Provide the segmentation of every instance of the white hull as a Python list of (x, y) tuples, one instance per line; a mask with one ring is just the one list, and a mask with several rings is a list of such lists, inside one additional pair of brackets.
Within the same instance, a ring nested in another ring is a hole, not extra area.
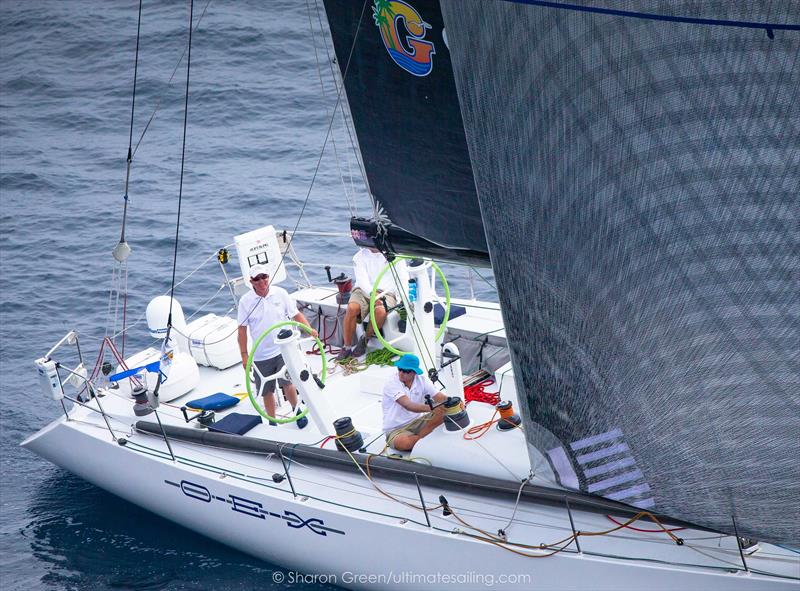
[[(451, 532), (463, 528), (453, 517), (443, 517), (441, 511), (431, 512), (432, 529), (426, 526), (423, 513), (376, 494), (361, 475), (351, 477), (337, 471), (293, 465), (290, 470), (299, 497), (292, 496), (287, 480), (275, 485), (269, 475), (283, 472), (281, 461), (220, 450), (203, 452), (199, 447), (171, 441), (178, 462), (172, 462), (162, 439), (134, 433), (126, 446), (113, 441), (109, 432), (97, 424), (61, 418), (23, 442), (24, 446), (97, 486), (168, 519), (246, 553), (344, 587), (377, 589), (442, 588), (457, 581), (461, 589), (484, 589), (497, 583), (509, 588), (570, 589), (764, 589), (797, 588), (797, 581), (742, 572), (737, 550), (723, 540), (714, 561), (689, 548), (697, 541), (678, 547), (661, 534), (656, 543), (641, 541), (652, 534), (581, 538), (584, 553), (564, 552), (545, 558), (523, 557), (498, 547)], [(548, 507), (521, 507), (508, 534), (534, 544), (563, 538), (566, 515)], [(498, 528), (483, 512), (489, 505), (494, 513), (510, 516), (514, 503), (445, 492), (453, 508), (490, 532)], [(796, 577), (800, 575), (798, 556), (771, 548), (747, 559), (751, 569), (761, 569)], [(574, 512), (577, 528), (587, 530), (610, 526), (601, 516)], [(417, 488), (381, 483), (382, 488), (418, 504)], [(440, 491), (425, 490), (426, 504), (434, 504)], [(730, 571), (719, 568), (719, 557), (734, 564)], [(633, 555), (662, 560), (664, 564), (631, 559)], [(588, 552), (627, 557), (622, 559), (593, 555)], [(76, 418), (88, 411), (80, 409), (70, 414)], [(706, 566), (692, 567), (665, 563), (673, 562)]]

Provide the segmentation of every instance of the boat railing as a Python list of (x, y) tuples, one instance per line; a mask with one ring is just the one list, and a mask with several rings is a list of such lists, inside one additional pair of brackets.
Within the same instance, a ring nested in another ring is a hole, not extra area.
[[(583, 548), (580, 542), (581, 535), (601, 535), (595, 532), (585, 532), (577, 530), (569, 495), (553, 495), (549, 504), (554, 507), (563, 506), (565, 521), (563, 529), (572, 535), (557, 544), (524, 544), (511, 542), (504, 537), (504, 529), (498, 531), (498, 535), (486, 540), (496, 545), (501, 545), (511, 551), (527, 553), (532, 556), (546, 556), (558, 553), (605, 558), (623, 558), (627, 560), (641, 560), (647, 562), (667, 563), (676, 566), (708, 569), (730, 573), (744, 573), (753, 572), (748, 566), (740, 549), (742, 566), (725, 561), (719, 566), (695, 562), (656, 559), (642, 555), (638, 556), (610, 554)], [(294, 457), (293, 452), (297, 445), (286, 443), (267, 455), (279, 459), (283, 469), (282, 473), (276, 473), (269, 479), (236, 473), (217, 466), (199, 465), (178, 455), (172, 459), (180, 463), (186, 462), (202, 469), (222, 470), (225, 476), (260, 486), (266, 486), (301, 500), (313, 499), (325, 503), (330, 502), (340, 507), (341, 503), (301, 490), (291, 473), (290, 465), (308, 466)], [(441, 508), (443, 516), (453, 515), (457, 507), (451, 506), (443, 495), (439, 497), (440, 504), (432, 508), (426, 503), (420, 482), (418, 472), (408, 472), (409, 483), (416, 488), (420, 503), (416, 509), (423, 511), (425, 522), (394, 514), (378, 513), (383, 516), (400, 519), (402, 523), (413, 522), (421, 526), (440, 531), (445, 531), (431, 522), (430, 513)], [(619, 507), (619, 514), (628, 515), (629, 521), (647, 513), (633, 507), (626, 511)], [(374, 516), (376, 510), (346, 504), (349, 509)], [(160, 436), (157, 431), (142, 430), (137, 426), (137, 431), (146, 435)], [(625, 523), (603, 533), (611, 533), (625, 529), (629, 523)], [(681, 545), (690, 542), (676, 537), (672, 540)], [(404, 500), (398, 500), (404, 506), (415, 507)], [(285, 479), (289, 490), (279, 486)], [(457, 533), (462, 530), (455, 528), (446, 531)], [(303, 478), (302, 483), (307, 486), (311, 481)], [(642, 539), (641, 543), (654, 543), (649, 539)], [(717, 533), (721, 538), (730, 534)], [(761, 574), (771, 575), (764, 571), (757, 571)], [(464, 526), (470, 529), (477, 529), (471, 526)], [(275, 484), (267, 484), (266, 479)], [(601, 499), (596, 502), (603, 504)]]
[[(101, 415), (112, 440), (122, 445), (130, 443), (125, 437), (118, 437), (111, 425), (111, 416), (106, 413), (102, 403), (103, 389), (98, 389), (92, 378), (87, 374), (76, 331), (70, 331), (37, 362), (38, 366), (43, 359), (53, 363), (58, 386), (56, 392), (62, 394), (57, 399), (61, 402), (67, 421), (71, 420), (64, 399)], [(593, 550), (587, 550), (581, 547), (580, 539), (582, 532), (577, 530), (569, 497), (564, 495), (557, 498), (554, 506), (562, 504), (570, 533), (571, 541), (557, 549), (558, 553), (607, 557), (615, 557)], [(283, 470), (282, 478), (276, 479), (277, 474), (271, 479), (277, 484), (285, 478), (290, 490), (278, 489), (289, 493), (295, 498), (312, 498), (326, 500), (301, 490), (290, 472), (290, 464), (298, 463), (291, 452), (288, 457), (280, 446), (277, 455), (280, 459)], [(685, 561), (670, 561), (670, 564), (746, 573), (753, 572), (747, 563), (741, 544), (737, 543), (741, 566), (726, 562), (724, 567)], [(411, 483), (416, 488), (425, 520), (424, 523), (411, 519), (422, 526), (433, 529), (440, 529), (431, 523), (429, 512), (433, 510), (426, 503), (417, 471), (410, 473)], [(78, 365), (73, 368), (54, 360), (54, 355), (66, 345), (74, 345), (78, 355)], [(169, 452), (169, 457), (174, 462), (183, 463), (188, 461), (176, 454), (156, 411), (161, 434)], [(218, 470), (223, 470), (225, 474), (259, 485), (264, 485), (263, 479), (255, 479), (244, 474), (237, 476), (220, 467), (204, 466)], [(79, 393), (74, 397), (64, 393), (64, 386), (72, 385)], [(529, 546), (526, 551), (537, 550), (548, 553), (552, 548), (543, 546), (539, 548)], [(646, 556), (635, 557), (628, 555), (627, 560), (652, 560)], [(354, 511), (374, 513), (364, 507), (352, 506)], [(504, 539), (503, 543), (512, 548), (516, 545)], [(267, 378), (277, 377), (284, 368)], [(177, 443), (181, 440), (173, 438), (171, 443)], [(503, 530), (499, 530), (497, 534), (503, 537)], [(446, 510), (452, 510), (445, 502)], [(734, 519), (733, 524), (734, 531), (737, 527)], [(303, 480), (303, 485), (307, 485), (309, 481)], [(113, 343), (106, 343), (113, 348)], [(735, 538), (738, 542), (738, 531)], [(496, 540), (492, 543), (501, 543)]]
[[(42, 385), (46, 393), (55, 400), (59, 400), (67, 421), (71, 420), (64, 399), (83, 407), (100, 413), (113, 439), (117, 440), (109, 421), (109, 417), (103, 408), (97, 388), (88, 374), (81, 349), (78, 334), (76, 330), (71, 330), (61, 339), (41, 358), (35, 361)], [(78, 363), (73, 369), (53, 358), (56, 352), (66, 345), (71, 345), (75, 347), (78, 358)], [(79, 393), (73, 397), (65, 393), (65, 386), (73, 386)], [(97, 409), (82, 399), (85, 391), (87, 401), (96, 401)], [(62, 372), (68, 374), (67, 378), (62, 377)]]
[[(62, 381), (61, 374), (57, 373), (58, 379), (62, 387), (69, 382), (77, 388), (79, 384), (84, 384), (89, 399), (85, 402), (80, 394), (74, 397), (64, 393), (60, 400), (66, 416), (66, 420), (71, 420), (63, 400), (68, 400), (84, 408), (101, 415), (113, 441), (122, 444), (130, 443), (124, 438), (118, 438), (109, 421), (110, 417), (104, 409), (101, 401), (102, 389), (98, 390), (89, 377), (56, 361), (56, 371), (68, 373), (70, 377)], [(605, 557), (610, 555), (582, 549), (580, 542), (581, 532), (576, 529), (572, 508), (568, 496), (558, 497), (564, 508), (571, 537), (575, 547), (570, 549), (571, 542), (558, 549), (559, 553), (598, 556)], [(283, 470), (282, 478), (277, 481), (273, 475), (273, 480), (276, 484), (285, 479), (289, 486), (289, 491), (293, 498), (317, 498), (322, 501), (326, 500), (311, 494), (307, 494), (298, 489), (290, 471), (289, 463), (298, 463), (296, 459), (290, 456), (289, 461), (280, 446), (277, 454), (281, 462)], [(685, 562), (670, 562), (676, 565), (718, 569), (722, 568), (729, 572), (751, 572), (739, 545), (742, 568), (729, 563), (724, 567), (715, 567), (710, 565)], [(431, 522), (429, 514), (431, 510), (426, 504), (417, 472), (410, 473), (418, 494), (426, 523), (415, 522), (432, 529), (438, 529)], [(167, 446), (169, 457), (172, 461), (181, 463), (186, 461), (175, 453), (156, 411), (160, 434)], [(63, 344), (77, 338), (77, 335), (68, 335), (55, 347), (48, 352), (50, 356)], [(243, 480), (256, 484), (265, 484), (241, 474)], [(373, 511), (355, 506), (351, 509), (373, 513)], [(227, 476), (237, 476), (225, 469)], [(445, 511), (453, 509), (445, 503)], [(276, 377), (282, 370), (268, 377)], [(626, 559), (638, 559), (628, 555)], [(645, 557), (638, 557), (642, 560), (650, 560)], [(549, 549), (543, 547), (538, 549), (545, 551)], [(96, 407), (90, 403), (96, 402)]]

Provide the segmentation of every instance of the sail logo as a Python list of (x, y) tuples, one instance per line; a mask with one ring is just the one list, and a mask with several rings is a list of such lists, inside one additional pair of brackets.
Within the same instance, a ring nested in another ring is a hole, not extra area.
[[(426, 33), (431, 27), (414, 8), (401, 0), (374, 0), (373, 17), (381, 35), (385, 47), (392, 60), (399, 66), (413, 75), (421, 77), (426, 76), (432, 71), (433, 56), (436, 52), (433, 43), (425, 40)], [(401, 30), (409, 33), (404, 35)]]

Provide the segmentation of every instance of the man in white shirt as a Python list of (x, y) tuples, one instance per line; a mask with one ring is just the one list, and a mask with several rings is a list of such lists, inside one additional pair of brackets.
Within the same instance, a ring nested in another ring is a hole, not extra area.
[(383, 419), (383, 430), (386, 436), (387, 445), (399, 451), (410, 451), (417, 442), (444, 422), (444, 407), (440, 405), (433, 412), (425, 402), (425, 396), (429, 395), (434, 402), (443, 402), (447, 397), (441, 392), (437, 392), (432, 383), (423, 373), (417, 355), (405, 354), (394, 364), (399, 370), (384, 387), (382, 403)]
[[(269, 285), (269, 271), (266, 265), (257, 264), (251, 267), (249, 273), (252, 290), (243, 295), (239, 302), (237, 311), (238, 325), (238, 339), (243, 365), (246, 366), (249, 355), (248, 346), (248, 328), (254, 343), (272, 324), (291, 319), (311, 327), (304, 315), (298, 310), (295, 302), (284, 288)], [(275, 342), (276, 330), (263, 339), (254, 356), (254, 364), (259, 369), (255, 374), (256, 390), (260, 392), (262, 387), (260, 374), (266, 377), (275, 373), (284, 365), (280, 350)], [(262, 392), (265, 410), (269, 416), (275, 417), (276, 407), (274, 395), (276, 383), (274, 379), (264, 384)], [(286, 398), (294, 409), (297, 405), (296, 387), (284, 378), (278, 378), (278, 382)], [(311, 334), (317, 337), (317, 330), (311, 329)], [(298, 420), (298, 426), (303, 427)]]
[[(374, 283), (380, 273), (388, 263), (384, 255), (374, 248), (361, 248), (353, 258), (355, 285), (350, 297), (343, 324), (343, 347), (336, 359), (340, 361), (349, 357), (361, 357), (366, 351), (367, 339), (374, 334), (371, 322), (366, 330), (365, 335), (352, 347), (357, 324), (369, 314), (369, 302)], [(408, 281), (408, 273), (405, 262), (401, 260), (394, 265), (394, 271), (390, 269), (385, 272), (379, 285), (375, 305), (375, 323), (379, 329), (383, 326), (387, 313), (383, 301), (385, 297), (387, 307), (391, 308), (397, 305), (399, 289), (407, 289)]]

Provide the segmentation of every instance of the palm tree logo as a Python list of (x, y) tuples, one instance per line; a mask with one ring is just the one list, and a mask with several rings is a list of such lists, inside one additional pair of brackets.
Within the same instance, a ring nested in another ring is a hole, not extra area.
[(384, 40), (388, 40), (393, 50), (397, 49), (394, 45), (394, 41), (389, 28), (390, 26), (390, 21), (393, 21), (395, 14), (391, 6), (391, 0), (374, 0), (373, 15), (376, 24), (381, 31), (381, 34)]
[(403, 0), (373, 0), (373, 19), (380, 32), (381, 37), (388, 54), (395, 63), (403, 69), (416, 76), (427, 76), (432, 70), (433, 63), (432, 58), (436, 52), (433, 43), (425, 38), (431, 26), (423, 20), (419, 12)]

